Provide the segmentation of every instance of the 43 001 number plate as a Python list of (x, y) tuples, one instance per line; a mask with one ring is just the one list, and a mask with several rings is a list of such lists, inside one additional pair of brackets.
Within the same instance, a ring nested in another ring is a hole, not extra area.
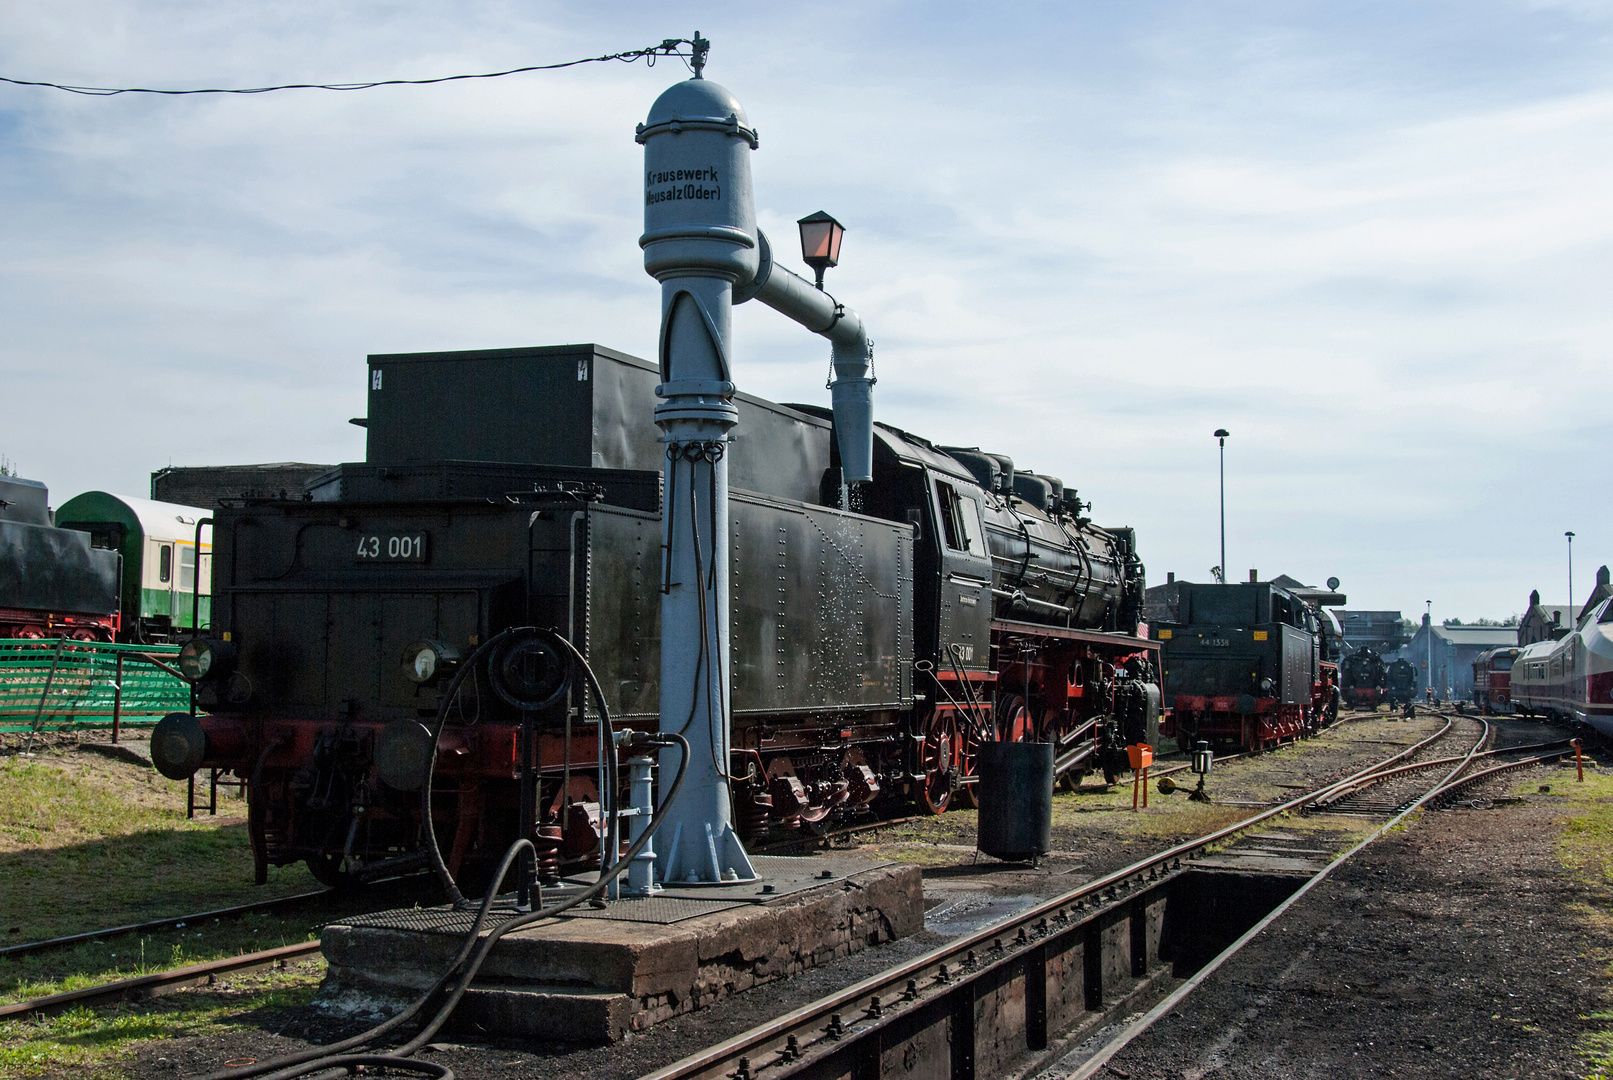
[(395, 562), (426, 562), (429, 534), (422, 532), (407, 533), (368, 533), (360, 534), (356, 552), (356, 561), (360, 563)]

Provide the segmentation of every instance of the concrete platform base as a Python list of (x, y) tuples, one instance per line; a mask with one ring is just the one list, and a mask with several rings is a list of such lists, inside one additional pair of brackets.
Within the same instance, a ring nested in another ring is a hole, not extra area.
[[(923, 925), (922, 883), (919, 868), (857, 859), (753, 857), (762, 881), (745, 885), (667, 891), (650, 898), (620, 900), (603, 909), (584, 908), (505, 936), (494, 948), (451, 1023), (451, 1031), (480, 1038), (506, 1036), (593, 1043), (608, 1042), (744, 990), (918, 931)], [(330, 967), (320, 998), (338, 1009), (387, 1010), (430, 986), (451, 961), (474, 919), (474, 912), (435, 908), (384, 912), (326, 926), (321, 945)]]

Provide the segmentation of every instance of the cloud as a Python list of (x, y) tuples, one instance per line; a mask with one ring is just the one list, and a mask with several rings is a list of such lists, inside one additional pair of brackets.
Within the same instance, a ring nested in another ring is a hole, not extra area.
[[(763, 136), (755, 161), (759, 220), (782, 252), (793, 250), (795, 218), (828, 208), (851, 227), (829, 288), (866, 317), (877, 344), (878, 416), (944, 442), (986, 445), (1079, 487), (1105, 521), (1135, 525), (1153, 572), (1200, 576), (1218, 558), (1216, 426), (1227, 426), (1228, 559), (1316, 581), (1336, 572), (1358, 605), (1410, 609), (1426, 597), (1463, 619), (1511, 612), (1534, 585), (1553, 595), (1562, 529), (1579, 531), (1584, 559), (1613, 545), (1613, 511), (1589, 497), (1607, 397), (1613, 100), (1603, 6), (1493, 3), (1294, 8), (1275, 4), (1021, 5), (1006, 13), (960, 4), (871, 3), (797, 13), (722, 3), (594, 8), (515, 3), (232, 6), (74, 0), (14, 8), (0, 73), (92, 83), (251, 84), (303, 79), (415, 77), (593, 55), (703, 29), (716, 41), (711, 74), (739, 94)], [(143, 491), (148, 473), (169, 463), (358, 457), (365, 353), (594, 340), (647, 355), (655, 338), (656, 285), (641, 272), (635, 123), (680, 68), (610, 65), (432, 88), (218, 98), (81, 98), (13, 87), (0, 92), (0, 374), (11, 402), (0, 449), (64, 497), (89, 487)], [(824, 401), (825, 347), (751, 304), (735, 313), (744, 389), (778, 399)]]

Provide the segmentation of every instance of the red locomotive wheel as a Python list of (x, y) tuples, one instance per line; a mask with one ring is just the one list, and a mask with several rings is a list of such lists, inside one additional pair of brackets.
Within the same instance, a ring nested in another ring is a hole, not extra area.
[(994, 709), (997, 742), (1023, 742), (1033, 737), (1034, 724), (1024, 699), (1018, 695), (1008, 695), (998, 700)]
[(920, 763), (924, 774), (923, 785), (915, 802), (920, 810), (937, 815), (944, 813), (952, 802), (953, 790), (952, 785), (955, 773), (955, 757), (958, 751), (958, 736), (953, 714), (948, 712), (932, 712), (926, 723)]

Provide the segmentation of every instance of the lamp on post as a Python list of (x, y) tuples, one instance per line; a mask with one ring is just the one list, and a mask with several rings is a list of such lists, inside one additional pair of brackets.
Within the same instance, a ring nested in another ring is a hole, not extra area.
[(1207, 803), (1212, 801), (1205, 790), (1205, 782), (1213, 766), (1213, 754), (1207, 741), (1198, 740), (1191, 754), (1191, 769), (1199, 778), (1197, 787), (1189, 796), (1190, 800)]
[(1224, 582), (1227, 565), (1225, 553), (1225, 495), (1224, 472), (1224, 454), (1225, 440), (1231, 434), (1225, 428), (1218, 428), (1213, 434), (1218, 440), (1220, 459), (1220, 551), (1221, 557), (1219, 565), (1221, 572), (1220, 580)]
[(836, 266), (845, 229), (835, 218), (822, 210), (798, 220), (803, 259), (816, 273), (816, 288), (822, 291), (824, 272), (827, 268)]
[(1572, 606), (1573, 593), (1572, 578), (1572, 541), (1575, 535), (1574, 531), (1566, 531), (1564, 535), (1567, 539), (1568, 543), (1568, 580), (1569, 592), (1567, 600), (1568, 607)]

